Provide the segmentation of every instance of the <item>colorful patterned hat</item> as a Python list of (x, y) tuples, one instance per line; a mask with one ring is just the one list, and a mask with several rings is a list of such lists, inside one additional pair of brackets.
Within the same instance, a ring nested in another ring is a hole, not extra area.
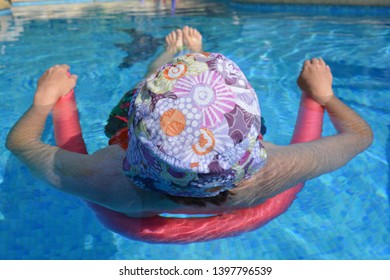
[(196, 53), (177, 57), (165, 65), (138, 86), (129, 109), (129, 144), (123, 164), (124, 173), (132, 179), (136, 185), (143, 189), (156, 191), (176, 196), (195, 197), (210, 197), (234, 187), (240, 181), (248, 178), (264, 166), (266, 159), (266, 152), (260, 142), (261, 117), (259, 103), (255, 92), (238, 66), (232, 61), (217, 53)]

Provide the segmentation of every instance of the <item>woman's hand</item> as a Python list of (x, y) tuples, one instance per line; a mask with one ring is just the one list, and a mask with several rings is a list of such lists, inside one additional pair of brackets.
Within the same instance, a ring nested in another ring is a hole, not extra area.
[(333, 77), (329, 67), (326, 64), (322, 58), (319, 59), (315, 58), (314, 59), (305, 61), (301, 72), (298, 78), (297, 82), (302, 91), (306, 93), (317, 102), (322, 105), (326, 105), (326, 104), (331, 98), (334, 94), (332, 88), (332, 81)]
[(65, 95), (75, 87), (77, 79), (77, 75), (70, 75), (69, 72), (70, 67), (64, 64), (62, 65), (57, 65), (50, 68), (40, 77), (34, 99), (34, 106), (46, 107), (52, 109), (60, 97)]

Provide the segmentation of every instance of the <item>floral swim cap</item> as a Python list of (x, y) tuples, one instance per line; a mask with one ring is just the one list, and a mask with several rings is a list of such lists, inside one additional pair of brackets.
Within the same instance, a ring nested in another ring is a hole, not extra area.
[(123, 164), (124, 173), (131, 178), (137, 186), (143, 189), (156, 191), (176, 196), (195, 197), (208, 197), (215, 196), (220, 192), (234, 188), (236, 183), (248, 178), (264, 166), (266, 159), (266, 153), (260, 141), (261, 116), (258, 100), (255, 92), (238, 66), (232, 61), (217, 53), (197, 53), (176, 57), (139, 85), (136, 90), (130, 106), (128, 126), (129, 144)]

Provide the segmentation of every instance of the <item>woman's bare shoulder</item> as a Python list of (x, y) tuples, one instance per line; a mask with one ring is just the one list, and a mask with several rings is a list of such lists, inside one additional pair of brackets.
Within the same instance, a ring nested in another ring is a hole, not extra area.
[(105, 157), (109, 156), (109, 158), (116, 158), (120, 157), (123, 159), (125, 155), (125, 150), (124, 150), (118, 145), (108, 145), (110, 146), (105, 147), (94, 152), (91, 156), (96, 158)]
[(235, 190), (235, 195), (233, 199), (232, 204), (253, 206), (262, 203), (267, 199), (292, 187), (299, 183), (319, 175), (319, 170), (318, 166), (322, 164), (319, 159), (321, 153), (311, 144), (305, 143), (288, 145), (284, 146), (278, 145), (268, 142), (262, 142), (267, 152), (267, 163), (262, 169), (247, 180), (241, 182)]

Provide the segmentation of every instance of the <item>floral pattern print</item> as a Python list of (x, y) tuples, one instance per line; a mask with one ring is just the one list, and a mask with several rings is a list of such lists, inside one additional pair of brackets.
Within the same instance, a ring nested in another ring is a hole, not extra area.
[(147, 88), (152, 92), (156, 94), (163, 94), (169, 91), (171, 91), (176, 81), (185, 76), (195, 76), (209, 69), (208, 68), (207, 64), (203, 62), (196, 61), (193, 56), (189, 55), (184, 55), (174, 59), (169, 63), (159, 69), (157, 73), (149, 78), (147, 82)]
[(248, 178), (264, 166), (266, 159), (266, 152), (260, 142), (261, 114), (256, 94), (241, 71), (235, 63), (221, 54), (213, 53), (189, 54), (177, 57), (162, 67), (135, 90), (129, 105), (128, 126), (129, 144), (123, 164), (124, 173), (133, 179), (134, 183), (141, 188), (165, 193), (177, 196), (202, 197), (214, 196), (221, 192), (232, 188), (240, 181)]
[(195, 108), (202, 112), (202, 125), (207, 128), (217, 127), (222, 122), (225, 113), (229, 112), (234, 108), (236, 96), (226, 84), (222, 76), (217, 71), (207, 71), (197, 76), (184, 77), (183, 79), (178, 80), (173, 89), (174, 94), (180, 98), (190, 97), (190, 104)]
[(244, 75), (238, 67), (234, 62), (226, 58), (221, 54), (214, 56), (213, 60), (209, 60), (206, 62), (208, 65), (210, 70), (212, 70), (220, 72), (223, 77), (228, 85), (232, 85), (243, 88), (247, 88), (249, 84), (246, 79)]

